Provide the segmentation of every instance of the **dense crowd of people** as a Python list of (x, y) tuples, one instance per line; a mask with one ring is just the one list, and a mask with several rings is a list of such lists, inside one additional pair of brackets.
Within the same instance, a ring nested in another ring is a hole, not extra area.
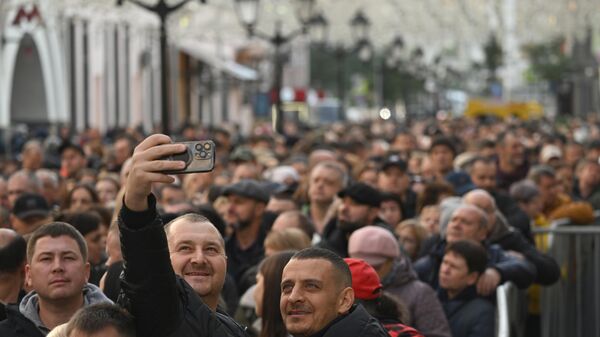
[[(285, 137), (258, 129), (246, 137), (231, 129), (185, 125), (177, 135), (145, 134), (136, 129), (114, 130), (104, 134), (92, 129), (73, 135), (63, 128), (59, 135), (25, 133), (11, 139), (11, 148), (0, 162), (0, 336), (259, 336), (263, 337), (354, 336), (422, 336), (433, 337), (494, 336), (496, 327), (495, 289), (508, 281), (527, 292), (527, 336), (540, 336), (540, 288), (556, 283), (561, 278), (560, 265), (547, 254), (548, 238), (531, 232), (534, 227), (549, 227), (553, 220), (566, 218), (573, 224), (591, 224), (600, 205), (600, 123), (595, 120), (538, 121), (453, 119), (413, 120), (410, 125), (380, 120), (316, 128), (287, 124)], [(172, 159), (187, 148), (178, 141), (193, 141), (211, 139), (217, 145), (213, 171), (198, 173), (176, 174), (186, 163)]]

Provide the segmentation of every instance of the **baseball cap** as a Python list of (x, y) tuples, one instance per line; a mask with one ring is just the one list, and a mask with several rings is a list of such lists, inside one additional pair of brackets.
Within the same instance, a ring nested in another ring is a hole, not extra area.
[(374, 207), (379, 207), (381, 200), (380, 192), (376, 189), (369, 185), (364, 183), (359, 182), (353, 184), (339, 192), (338, 195), (340, 198), (349, 197), (356, 202), (360, 204), (367, 205)]
[(381, 296), (382, 286), (378, 275), (372, 266), (363, 260), (354, 258), (345, 258), (344, 261), (348, 264), (352, 277), (352, 286), (356, 298), (364, 300), (372, 300)]
[(461, 196), (472, 190), (476, 189), (477, 187), (472, 181), (468, 173), (461, 171), (454, 171), (446, 174), (445, 180), (451, 184), (454, 190), (457, 195)]
[(284, 165), (280, 165), (273, 168), (267, 171), (265, 175), (265, 178), (273, 182), (281, 184), (287, 184), (298, 183), (300, 180), (300, 176), (295, 168), (291, 166)]
[(384, 161), (381, 167), (382, 170), (386, 170), (388, 168), (393, 167), (397, 167), (404, 172), (407, 170), (407, 165), (406, 161), (401, 158), (398, 154), (392, 154), (388, 156), (387, 156)]
[(560, 148), (558, 146), (550, 144), (546, 144), (542, 149), (540, 155), (540, 160), (542, 163), (546, 163), (552, 159), (554, 158), (559, 159), (563, 158), (562, 157), (562, 152)]
[(18, 218), (23, 220), (30, 217), (39, 216), (46, 216), (50, 214), (51, 209), (46, 200), (41, 195), (32, 193), (25, 193), (18, 197), (15, 202), (12, 212)]
[(400, 248), (397, 240), (389, 230), (378, 226), (366, 226), (355, 231), (350, 235), (348, 246), (349, 257), (362, 259), (372, 266), (378, 266), (382, 264), (389, 258), (395, 259), (400, 256)]
[(233, 184), (226, 187), (223, 191), (222, 195), (227, 196), (236, 195), (266, 203), (268, 203), (270, 197), (268, 193), (265, 188), (258, 181), (249, 179), (245, 179)]

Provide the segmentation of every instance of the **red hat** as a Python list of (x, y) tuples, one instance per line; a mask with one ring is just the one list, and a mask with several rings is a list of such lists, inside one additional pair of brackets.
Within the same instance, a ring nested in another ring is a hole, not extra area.
[(345, 258), (344, 261), (348, 264), (352, 277), (352, 286), (356, 298), (364, 300), (371, 300), (380, 297), (382, 288), (379, 277), (375, 269), (363, 260), (354, 258)]

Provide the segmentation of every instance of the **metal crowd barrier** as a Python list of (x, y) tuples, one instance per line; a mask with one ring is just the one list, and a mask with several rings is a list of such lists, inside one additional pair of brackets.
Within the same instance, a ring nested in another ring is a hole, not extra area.
[(527, 306), (525, 292), (519, 289), (510, 281), (499, 286), (496, 291), (496, 309), (497, 313), (496, 320), (496, 337), (524, 337), (524, 331)]
[(496, 291), (497, 305), (497, 316), (496, 325), (497, 323), (496, 337), (510, 337), (510, 324), (508, 304), (508, 295), (510, 283), (502, 285), (498, 287)]
[(561, 279), (552, 286), (543, 288), (541, 296), (541, 311), (542, 337), (560, 337), (564, 336), (583, 337), (600, 337), (600, 224), (598, 220), (594, 224), (587, 226), (571, 226), (563, 221), (555, 223), (551, 228), (533, 228), (535, 235), (548, 235), (548, 249), (547, 253), (555, 258), (561, 269)]

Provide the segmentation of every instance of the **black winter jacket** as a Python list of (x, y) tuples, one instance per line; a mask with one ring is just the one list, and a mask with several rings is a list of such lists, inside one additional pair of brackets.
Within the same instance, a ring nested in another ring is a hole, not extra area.
[(321, 331), (311, 337), (352, 337), (356, 336), (365, 337), (389, 337), (389, 335), (385, 328), (380, 324), (378, 320), (371, 316), (362, 305), (354, 305), (348, 314), (337, 319)]
[(36, 327), (34, 323), (23, 315), (19, 310), (19, 304), (11, 304), (6, 307), (6, 320), (0, 322), (0, 337), (44, 337), (44, 334)]
[(121, 245), (125, 266), (121, 283), (122, 291), (118, 301), (135, 317), (137, 335), (148, 337), (246, 336), (244, 329), (231, 318), (222, 312), (213, 312), (183, 279), (175, 275), (171, 264), (166, 237), (161, 219), (156, 212), (156, 200), (152, 194), (148, 198), (149, 209), (142, 212), (130, 211), (124, 204), (119, 215), (119, 226), (121, 233)]
[(534, 282), (545, 286), (551, 285), (558, 281), (560, 274), (560, 269), (555, 259), (548, 255), (538, 251), (536, 247), (527, 241), (525, 237), (518, 231), (507, 231), (506, 233), (490, 239), (490, 243), (499, 245), (504, 251), (515, 251), (521, 253), (530, 262), (536, 267), (536, 277)]

